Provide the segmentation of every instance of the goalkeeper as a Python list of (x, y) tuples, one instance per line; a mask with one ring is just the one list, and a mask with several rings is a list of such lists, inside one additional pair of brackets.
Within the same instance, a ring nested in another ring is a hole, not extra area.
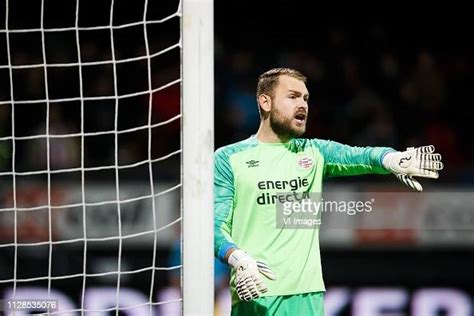
[(257, 86), (257, 99), (261, 120), (257, 134), (247, 139), (218, 149), (215, 154), (215, 199), (214, 203), (215, 219), (215, 256), (232, 267), (231, 274), (232, 315), (324, 315), (323, 299), (324, 287), (320, 257), (318, 229), (276, 229), (276, 206), (271, 196), (279, 192), (321, 192), (323, 179), (327, 177), (394, 173), (400, 181), (415, 191), (422, 191), (422, 186), (414, 177), (438, 178), (438, 171), (442, 169), (441, 155), (436, 153), (433, 146), (413, 148), (400, 152), (388, 147), (354, 147), (327, 140), (297, 138), (304, 134), (308, 115), (308, 93), (305, 76), (296, 70), (285, 68), (278, 68), (267, 71), (260, 76)]

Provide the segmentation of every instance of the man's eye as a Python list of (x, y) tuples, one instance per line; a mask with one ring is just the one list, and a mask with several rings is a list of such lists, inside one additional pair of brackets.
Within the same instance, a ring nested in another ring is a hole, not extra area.
[(290, 99), (291, 98), (293, 99), (297, 97), (294, 95), (290, 95)]

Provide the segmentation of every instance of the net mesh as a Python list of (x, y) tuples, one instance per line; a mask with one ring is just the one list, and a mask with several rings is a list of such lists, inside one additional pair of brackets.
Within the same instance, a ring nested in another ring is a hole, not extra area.
[(158, 288), (166, 286), (161, 279), (179, 275), (180, 261), (173, 264), (167, 251), (179, 237), (181, 217), (179, 210), (180, 172), (180, 59), (181, 39), (180, 30), (181, 4), (178, 0), (156, 1), (112, 1), (6, 0), (0, 12), (4, 18), (0, 25), (0, 261), (0, 299), (49, 298), (59, 300), (57, 313), (134, 310), (148, 314), (163, 304), (181, 303), (180, 296), (161, 302), (157, 294)]

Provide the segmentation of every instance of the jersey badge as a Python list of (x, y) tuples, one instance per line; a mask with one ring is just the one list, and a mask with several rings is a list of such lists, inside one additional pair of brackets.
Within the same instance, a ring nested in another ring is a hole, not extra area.
[(312, 158), (311, 158), (307, 156), (300, 156), (298, 159), (297, 163), (299, 167), (306, 170), (312, 168), (314, 163)]

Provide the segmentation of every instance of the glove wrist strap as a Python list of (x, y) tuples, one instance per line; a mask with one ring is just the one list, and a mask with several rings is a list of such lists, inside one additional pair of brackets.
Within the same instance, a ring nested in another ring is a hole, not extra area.
[(391, 163), (393, 156), (399, 152), (394, 151), (396, 152), (390, 152), (386, 153), (382, 160), (382, 164), (384, 168), (390, 171), (394, 171), (392, 169)]
[(230, 255), (228, 259), (228, 263), (233, 267), (235, 267), (238, 261), (245, 257), (249, 256), (248, 255), (245, 251), (237, 249), (238, 250), (234, 250)]

